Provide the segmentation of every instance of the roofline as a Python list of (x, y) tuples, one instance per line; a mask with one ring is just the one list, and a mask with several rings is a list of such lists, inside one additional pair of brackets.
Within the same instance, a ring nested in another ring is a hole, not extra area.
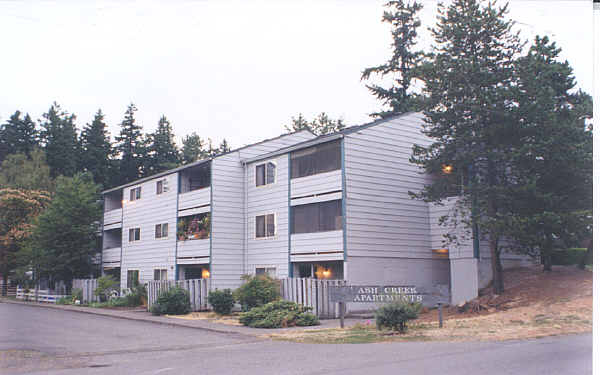
[(125, 184), (102, 191), (101, 194), (103, 195), (141, 183), (166, 175), (174, 173), (189, 168), (200, 165), (213, 160), (218, 157), (237, 152), (246, 148), (258, 145), (267, 142), (279, 139), (291, 135), (303, 132), (307, 132), (313, 135), (315, 134), (307, 129), (302, 129), (294, 132), (282, 134), (278, 136), (260, 141), (252, 144), (246, 145), (230, 151), (215, 155), (211, 157), (203, 159), (168, 170), (149, 176), (138, 179)]
[(327, 142), (342, 138), (346, 135), (374, 126), (378, 125), (391, 119), (401, 118), (419, 112), (407, 112), (402, 114), (394, 115), (380, 119), (378, 119), (366, 124), (352, 126), (330, 134), (320, 136), (314, 139), (306, 141), (290, 146), (265, 154), (256, 156), (251, 158), (243, 159), (242, 163), (246, 164), (274, 157), (283, 154)]

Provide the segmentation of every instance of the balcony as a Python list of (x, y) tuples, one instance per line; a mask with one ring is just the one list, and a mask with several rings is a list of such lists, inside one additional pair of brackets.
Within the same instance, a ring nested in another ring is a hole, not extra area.
[(291, 197), (294, 198), (304, 197), (333, 192), (338, 192), (342, 190), (342, 185), (341, 170), (334, 170), (329, 172), (321, 173), (293, 179), (291, 181)]
[(291, 244), (290, 257), (292, 262), (313, 261), (325, 261), (344, 260), (343, 243), (343, 230), (330, 231), (309, 233), (300, 233), (291, 235)]
[(103, 249), (102, 254), (102, 259), (103, 267), (120, 267), (121, 253), (121, 247), (114, 247)]
[(190, 210), (196, 208), (200, 206), (205, 206), (210, 205), (211, 201), (211, 192), (209, 187), (204, 188), (183, 193), (180, 193), (179, 200), (179, 211)]
[(177, 242), (177, 264), (200, 264), (209, 263), (210, 259), (210, 239), (200, 239), (196, 240), (189, 240), (181, 241), (181, 240)]
[(118, 208), (110, 211), (104, 212), (104, 219), (103, 224), (104, 230), (108, 230), (117, 228), (121, 228), (122, 214), (122, 208)]

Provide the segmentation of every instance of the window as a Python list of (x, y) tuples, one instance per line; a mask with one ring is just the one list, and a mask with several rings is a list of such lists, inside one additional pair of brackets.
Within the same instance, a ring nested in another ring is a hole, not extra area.
[(342, 229), (341, 200), (330, 201), (294, 206), (292, 208), (292, 233), (310, 233), (317, 232), (338, 230)]
[(133, 201), (141, 199), (141, 186), (140, 186), (130, 190), (130, 201)]
[(275, 214), (268, 214), (266, 215), (256, 216), (255, 220), (256, 222), (256, 228), (255, 237), (260, 238), (275, 237)]
[(154, 280), (167, 280), (167, 270), (165, 269), (155, 269), (154, 272)]
[(259, 267), (261, 268), (256, 268), (255, 274), (258, 275), (266, 275), (272, 278), (275, 278), (276, 274), (276, 268), (274, 267)]
[(128, 270), (127, 273), (127, 288), (131, 288), (139, 284), (139, 270)]
[(161, 180), (156, 182), (156, 194), (158, 195), (163, 193), (163, 180)]
[(168, 237), (168, 223), (162, 223), (164, 224), (159, 224), (155, 225), (155, 238), (164, 238)]
[(130, 228), (129, 231), (129, 242), (138, 241), (140, 240), (141, 233), (140, 228)]
[(292, 153), (291, 158), (291, 178), (296, 178), (337, 170), (341, 168), (341, 146), (340, 141), (334, 141), (298, 151)]
[(255, 176), (256, 186), (262, 186), (274, 183), (275, 181), (275, 177), (276, 165), (272, 162), (267, 162), (269, 163), (261, 164), (257, 165), (255, 169)]

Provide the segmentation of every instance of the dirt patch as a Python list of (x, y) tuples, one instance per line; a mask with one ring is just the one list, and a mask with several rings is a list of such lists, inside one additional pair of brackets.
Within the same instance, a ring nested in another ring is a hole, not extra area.
[(407, 333), (401, 334), (377, 331), (374, 325), (374, 320), (366, 320), (352, 327), (341, 329), (337, 328), (308, 331), (294, 331), (270, 334), (264, 337), (302, 342), (323, 343), (347, 343), (418, 340), (461, 341), (487, 341), (534, 338), (555, 335), (592, 332), (592, 272), (569, 266), (555, 266), (552, 272), (543, 273), (540, 267), (521, 268), (505, 271), (505, 293), (499, 296), (494, 296), (489, 289), (482, 290), (477, 301), (483, 301), (487, 307), (478, 312), (472, 311), (462, 312), (456, 307), (443, 308), (444, 328), (438, 328), (438, 313), (435, 309), (424, 312), (417, 320), (411, 322)]
[(187, 320), (209, 320), (210, 322), (223, 324), (230, 325), (239, 326), (243, 325), (239, 321), (239, 314), (235, 313), (231, 315), (225, 316), (217, 314), (213, 312), (194, 312), (183, 315), (164, 315), (170, 318), (175, 318)]

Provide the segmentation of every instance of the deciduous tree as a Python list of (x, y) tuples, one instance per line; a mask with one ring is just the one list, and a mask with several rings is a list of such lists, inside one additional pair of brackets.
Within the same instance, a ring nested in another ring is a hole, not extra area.
[(50, 169), (46, 162), (45, 152), (37, 148), (30, 153), (29, 157), (25, 154), (13, 154), (8, 156), (2, 163), (0, 170), (0, 186), (24, 190), (33, 190), (54, 191), (54, 182), (50, 176)]

